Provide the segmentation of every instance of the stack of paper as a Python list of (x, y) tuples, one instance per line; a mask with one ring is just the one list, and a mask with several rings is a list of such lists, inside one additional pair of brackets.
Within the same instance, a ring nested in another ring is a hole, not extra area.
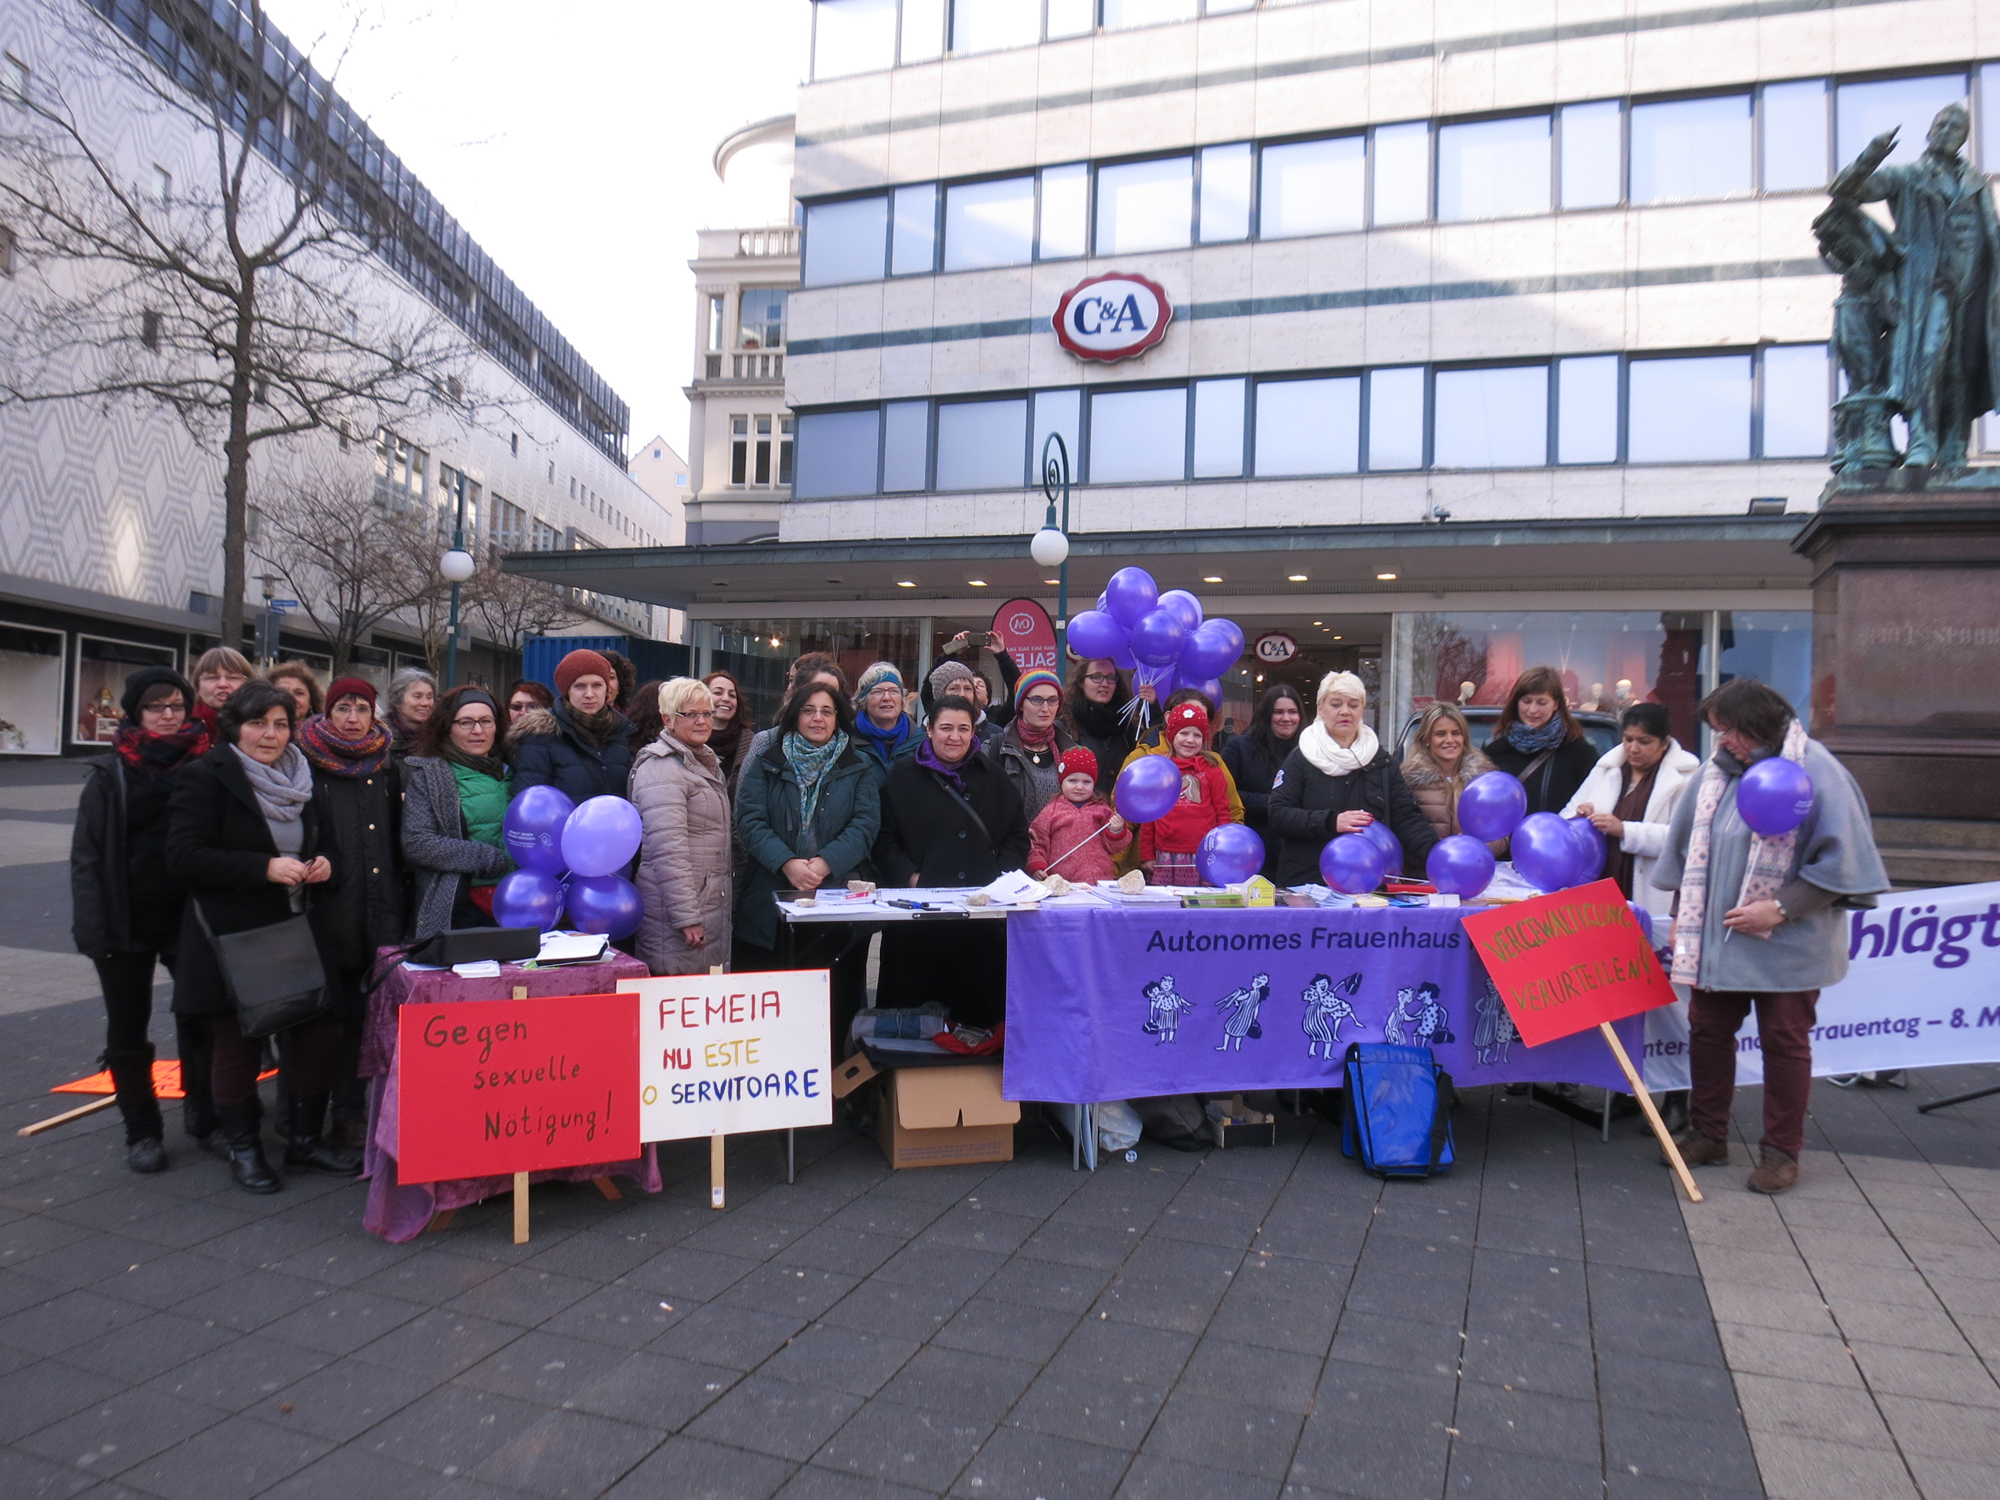
[(609, 939), (605, 935), (563, 931), (552, 931), (542, 933), (539, 951), (534, 962), (540, 966), (550, 966), (596, 962), (602, 960), (609, 946)]

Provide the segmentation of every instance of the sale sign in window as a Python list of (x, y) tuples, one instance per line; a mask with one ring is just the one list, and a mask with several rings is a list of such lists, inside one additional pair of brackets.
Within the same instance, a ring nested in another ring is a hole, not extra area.
[(397, 1179), (409, 1183), (498, 1175), (629, 1160), (639, 1155), (639, 1017), (630, 994), (607, 994), (405, 1006), (399, 1012)]
[(639, 997), (640, 1136), (647, 1142), (831, 1124), (829, 987), (826, 969), (716, 975), (673, 976), (621, 982), (621, 989)]

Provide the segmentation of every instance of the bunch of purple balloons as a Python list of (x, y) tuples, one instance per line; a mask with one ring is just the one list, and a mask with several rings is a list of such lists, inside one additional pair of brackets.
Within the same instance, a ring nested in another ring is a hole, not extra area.
[(579, 804), (555, 787), (537, 785), (514, 796), (503, 821), (505, 848), (517, 866), (495, 887), (493, 913), (500, 926), (553, 930), (565, 909), (575, 930), (623, 938), (637, 929), (643, 912), (639, 890), (621, 873), (638, 851), (644, 833), (637, 807), (622, 797), (598, 796)]
[(1186, 590), (1159, 591), (1153, 576), (1139, 567), (1124, 567), (1113, 575), (1094, 609), (1081, 611), (1068, 622), (1067, 646), (1079, 659), (1110, 659), (1120, 668), (1132, 670), (1134, 686), (1153, 686), (1162, 701), (1178, 688), (1192, 688), (1204, 694), (1213, 705), (1221, 702), (1220, 674), (1232, 668), (1244, 650), (1245, 635), (1235, 623), (1226, 619), (1205, 619), (1199, 598)]

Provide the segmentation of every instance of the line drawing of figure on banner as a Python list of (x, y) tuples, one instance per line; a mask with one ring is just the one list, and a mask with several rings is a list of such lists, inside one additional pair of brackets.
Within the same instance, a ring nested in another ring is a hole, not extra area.
[(1240, 1051), (1243, 1038), (1258, 1039), (1263, 1034), (1258, 1015), (1261, 1005), (1269, 996), (1269, 974), (1258, 973), (1248, 986), (1233, 991), (1216, 1002), (1217, 1010), (1225, 1013), (1224, 1040), (1215, 1051)]
[(1511, 1044), (1519, 1038), (1519, 1034), (1491, 977), (1485, 980), (1483, 992), (1475, 1003), (1477, 1015), (1473, 1037), (1479, 1063), (1488, 1066), (1506, 1065)]
[(1448, 1029), (1449, 1013), (1442, 1004), (1440, 986), (1427, 981), (1419, 987), (1416, 993), (1419, 1006), (1414, 1018), (1416, 1036), (1419, 1044), (1434, 1047), (1454, 1040), (1454, 1034)]
[(1335, 985), (1327, 974), (1316, 974), (1301, 997), (1305, 1005), (1302, 1027), (1309, 1040), (1308, 1057), (1333, 1058), (1335, 1045), (1340, 1042), (1340, 1028), (1345, 1022), (1354, 1021), (1360, 1026), (1352, 1001), (1359, 991), (1363, 976), (1356, 971)]
[(1405, 1029), (1405, 1023), (1414, 1024), (1415, 1018), (1409, 1008), (1414, 996), (1414, 991), (1408, 987), (1398, 990), (1396, 1005), (1384, 1022), (1383, 1033), (1385, 1042), (1394, 1045), (1403, 1045), (1408, 1043), (1408, 1034)]
[(1148, 1018), (1143, 1028), (1147, 1033), (1157, 1035), (1159, 1045), (1175, 1042), (1180, 1016), (1194, 1008), (1194, 1002), (1176, 992), (1174, 977), (1167, 975), (1144, 986), (1143, 993), (1148, 1003)]

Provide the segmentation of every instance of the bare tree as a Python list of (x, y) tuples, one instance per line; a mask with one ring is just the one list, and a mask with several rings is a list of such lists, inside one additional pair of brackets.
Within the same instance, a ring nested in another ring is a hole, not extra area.
[(362, 466), (321, 466), (266, 493), (252, 552), (285, 585), (317, 632), (328, 642), (335, 676), (344, 674), (356, 648), (375, 627), (399, 613), (416, 609), (425, 596), (439, 589), (433, 517), (386, 505), (378, 496), (372, 475)]
[(518, 655), (526, 638), (570, 626), (586, 618), (571, 602), (562, 590), (539, 579), (502, 572), (495, 560), (489, 560), (466, 586), (472, 614), (496, 649)]
[[(262, 444), (327, 427), (364, 435), (405, 415), (444, 408), (470, 413), (468, 341), (442, 314), (392, 311), (419, 305), (405, 293), (392, 292), (374, 246), (405, 232), (404, 214), (328, 134), (336, 98), (329, 79), (267, 24), (260, 0), (240, 0), (243, 16), (225, 31), (198, 0), (156, 0), (155, 9), (186, 12), (139, 50), (88, 4), (39, 0), (48, 64), (0, 113), (0, 211), (15, 233), (19, 286), (0, 308), (0, 403), (133, 400), (170, 409), (200, 446), (222, 453), (224, 502), (222, 639), (241, 640), (251, 459)], [(120, 156), (146, 132), (192, 141), (200, 169), (186, 182), (151, 173), (135, 184), (133, 162)], [(104, 115), (104, 98), (138, 99), (145, 129)]]

